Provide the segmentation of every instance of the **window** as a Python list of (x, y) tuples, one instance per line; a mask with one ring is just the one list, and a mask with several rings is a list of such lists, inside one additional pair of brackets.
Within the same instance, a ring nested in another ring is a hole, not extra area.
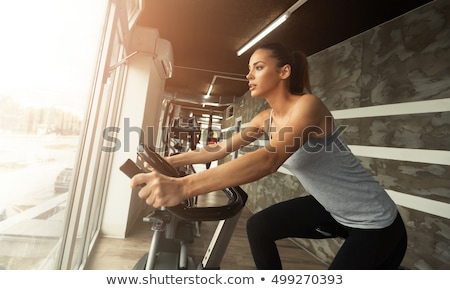
[(231, 105), (227, 107), (226, 112), (226, 119), (228, 119), (234, 116), (234, 105)]
[[(0, 182), (2, 188), (0, 195), (0, 267), (7, 269), (60, 269), (62, 261), (69, 261), (65, 268), (75, 268), (80, 266), (83, 246), (79, 247), (81, 253), (77, 257), (77, 246), (72, 246), (72, 251), (66, 252), (68, 237), (74, 236), (84, 238), (88, 235), (83, 222), (95, 221), (90, 208), (84, 206), (88, 203), (98, 202), (91, 195), (78, 196), (75, 191), (80, 172), (85, 171), (84, 165), (77, 160), (84, 155), (80, 143), (86, 138), (89, 119), (88, 109), (92, 109), (93, 94), (92, 85), (96, 83), (96, 72), (108, 1), (75, 0), (71, 1), (47, 0), (39, 1), (4, 1), (0, 3), (0, 26), (2, 38), (0, 76)], [(70, 216), (79, 207), (85, 211), (75, 225), (70, 223)], [(85, 182), (84, 189), (89, 192), (89, 187)], [(67, 252), (72, 256), (63, 257)]]

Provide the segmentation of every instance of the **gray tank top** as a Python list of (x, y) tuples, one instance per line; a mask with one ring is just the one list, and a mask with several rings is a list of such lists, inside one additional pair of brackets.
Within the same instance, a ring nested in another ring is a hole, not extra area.
[[(286, 168), (296, 176), (308, 193), (314, 196), (335, 219), (343, 225), (355, 228), (373, 229), (382, 228), (390, 225), (397, 216), (397, 208), (394, 202), (383, 188), (353, 154), (340, 136), (342, 131), (336, 130), (330, 135), (323, 138), (311, 138), (289, 158), (285, 162), (282, 166)], [(271, 112), (268, 132), (270, 137), (270, 125), (273, 118)]]

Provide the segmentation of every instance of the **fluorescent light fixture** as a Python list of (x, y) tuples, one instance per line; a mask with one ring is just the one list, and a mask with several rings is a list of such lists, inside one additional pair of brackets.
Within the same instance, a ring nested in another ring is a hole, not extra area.
[(237, 56), (241, 56), (241, 55), (267, 35), (284, 22), (286, 21), (289, 16), (289, 15), (285, 13), (278, 18), (274, 21), (257, 35), (246, 44), (240, 49), (237, 52)]
[(241, 48), (236, 52), (238, 57), (239, 56), (240, 56), (250, 48), (253, 46), (263, 38), (279, 26), (284, 22), (285, 22), (290, 15), (302, 5), (308, 1), (306, 0), (300, 0), (295, 3), (280, 16), (276, 19), (264, 29), (248, 42)]
[(209, 98), (212, 90), (213, 88), (213, 83), (211, 83), (209, 87), (208, 91), (206, 95), (206, 98)]
[(219, 78), (228, 79), (230, 80), (243, 81), (247, 82), (247, 79), (245, 77), (241, 78), (230, 77), (228, 76), (214, 75), (213, 79), (210, 85), (206, 95), (205, 94), (205, 98), (209, 98), (215, 83), (216, 79)]

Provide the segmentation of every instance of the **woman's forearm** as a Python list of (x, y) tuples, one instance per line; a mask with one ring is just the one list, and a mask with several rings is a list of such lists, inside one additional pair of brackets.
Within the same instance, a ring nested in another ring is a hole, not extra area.
[(229, 154), (239, 149), (240, 147), (245, 146), (253, 142), (263, 134), (263, 131), (259, 129), (259, 126), (251, 125), (243, 129), (240, 134), (237, 134), (230, 138), (219, 143), (208, 145), (199, 149), (199, 150), (178, 154), (167, 158), (170, 164), (176, 167), (185, 165), (200, 164), (214, 161), (225, 158)]
[(220, 165), (216, 167), (187, 176), (183, 178), (186, 196), (191, 197), (230, 187), (244, 184), (255, 181), (277, 170), (274, 165), (277, 162), (271, 162), (269, 153), (259, 150), (254, 152), (248, 153), (238, 158)]
[(228, 154), (222, 144), (213, 144), (215, 145), (210, 145), (203, 147), (198, 150), (194, 151), (190, 151), (167, 157), (167, 161), (173, 166), (176, 167), (186, 165), (199, 164), (206, 163), (218, 160), (223, 158)]

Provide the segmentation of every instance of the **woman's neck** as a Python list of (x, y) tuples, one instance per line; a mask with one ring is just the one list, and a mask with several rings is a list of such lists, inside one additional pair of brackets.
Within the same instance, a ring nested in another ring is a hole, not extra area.
[(293, 102), (297, 101), (298, 95), (294, 95), (287, 92), (276, 94), (265, 98), (269, 105), (273, 110), (276, 115), (281, 116), (287, 114), (292, 106), (292, 102)]

